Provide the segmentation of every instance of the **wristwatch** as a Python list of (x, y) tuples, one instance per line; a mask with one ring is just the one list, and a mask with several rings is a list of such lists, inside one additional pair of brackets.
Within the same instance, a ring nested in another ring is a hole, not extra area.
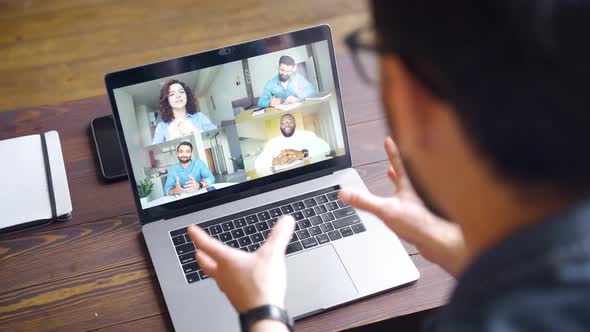
[(199, 186), (199, 189), (202, 189), (203, 187), (203, 186), (202, 182), (198, 182)]
[(269, 319), (281, 322), (286, 325), (289, 331), (292, 332), (294, 331), (294, 326), (293, 319), (289, 317), (288, 313), (283, 309), (275, 305), (263, 305), (250, 310), (244, 313), (241, 313), (239, 317), (240, 319), (241, 332), (249, 332), (251, 327), (256, 323), (261, 320)]
[(304, 158), (307, 158), (309, 155), (309, 151), (307, 149), (303, 149), (300, 151), (304, 154)]

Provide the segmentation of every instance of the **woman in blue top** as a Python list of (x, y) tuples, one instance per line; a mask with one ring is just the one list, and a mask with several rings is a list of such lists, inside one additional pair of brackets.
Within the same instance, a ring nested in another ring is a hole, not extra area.
[(161, 143), (165, 141), (196, 134), (217, 128), (209, 119), (206, 115), (202, 114), (197, 108), (195, 97), (190, 88), (183, 82), (176, 80), (170, 80), (161, 89), (159, 101), (161, 122), (157, 125), (154, 135), (153, 144)]

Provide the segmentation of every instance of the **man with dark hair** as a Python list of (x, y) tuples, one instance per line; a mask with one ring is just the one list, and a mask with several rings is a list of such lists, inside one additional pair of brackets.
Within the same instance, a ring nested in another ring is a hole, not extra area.
[(283, 104), (292, 104), (300, 101), (317, 93), (315, 87), (301, 75), (296, 72), (296, 64), (294, 59), (288, 55), (284, 55), (279, 58), (278, 75), (269, 80), (265, 86), (258, 103), (259, 107), (272, 107)]
[[(378, 197), (366, 192), (343, 189), (339, 196), (343, 202), (376, 214), (402, 238), (415, 244), (423, 255), (459, 279), (448, 305), (442, 309), (430, 328), (438, 331), (587, 331), (590, 325), (590, 158), (583, 152), (590, 139), (590, 95), (586, 90), (590, 84), (589, 45), (585, 42), (590, 26), (590, 1), (532, 1), (498, 0), (492, 1), (372, 0), (375, 32), (370, 29), (360, 30), (346, 39), (353, 48), (373, 49), (379, 56), (382, 97), (389, 123), (408, 167), (403, 167), (400, 153), (392, 139), (386, 139), (385, 148), (392, 166), (387, 173), (398, 190), (392, 198)], [(240, 313), (267, 303), (284, 306), (285, 282), (285, 263), (279, 252), (285, 248), (294, 226), (290, 217), (277, 223), (266, 246), (250, 255), (223, 246), (195, 226), (188, 231), (200, 249), (197, 256), (203, 269), (214, 278)], [(279, 321), (261, 320), (251, 331), (288, 331)], [(412, 186), (408, 172), (420, 189), (421, 194), (454, 222), (448, 221), (430, 211)], [(242, 280), (249, 280), (247, 286), (237, 287)]]
[(179, 163), (175, 164), (168, 169), (167, 178), (164, 188), (164, 195), (177, 195), (186, 192), (190, 192), (204, 188), (214, 183), (215, 179), (212, 173), (204, 162), (200, 160), (192, 160), (192, 152), (193, 148), (190, 142), (182, 141), (177, 147), (177, 155)]

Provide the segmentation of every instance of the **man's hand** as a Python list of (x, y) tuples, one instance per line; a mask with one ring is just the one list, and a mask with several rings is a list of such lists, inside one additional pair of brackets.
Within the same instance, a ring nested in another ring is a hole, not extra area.
[(416, 193), (406, 173), (398, 150), (392, 139), (387, 137), (384, 144), (391, 166), (388, 170), (388, 176), (395, 184), (397, 191), (393, 197), (379, 197), (367, 192), (343, 188), (340, 193), (340, 199), (353, 207), (369, 211), (378, 217), (401, 238), (415, 245), (425, 258), (437, 264), (454, 276), (458, 276), (467, 262), (468, 256), (462, 232), (458, 225), (440, 218), (428, 210)]
[(192, 175), (189, 175), (190, 179), (189, 181), (185, 182), (184, 189), (189, 192), (194, 191), (199, 189), (199, 184)]
[(176, 178), (175, 187), (171, 188), (168, 193), (168, 194), (172, 195), (176, 195), (181, 193), (185, 191), (180, 184), (178, 175)]
[(208, 185), (209, 185), (207, 181), (204, 180), (199, 183), (203, 186), (201, 187), (204, 188), (208, 187)]
[(254, 253), (247, 253), (241, 250), (232, 248), (212, 238), (201, 229), (193, 225), (188, 228), (189, 235), (196, 245), (197, 249), (196, 258), (198, 263), (207, 274), (214, 279), (219, 287), (226, 295), (238, 312), (242, 313), (261, 305), (272, 304), (284, 308), (284, 304), (286, 289), (286, 266), (284, 258), (286, 248), (295, 228), (295, 220), (290, 216), (283, 216), (272, 229), (268, 241)]
[(271, 97), (270, 104), (271, 107), (273, 107), (281, 104), (281, 99), (276, 97)]
[(299, 98), (295, 96), (288, 96), (285, 101), (284, 104), (292, 104), (296, 103), (300, 101), (300, 98)]
[(304, 156), (305, 157), (303, 152), (291, 149), (286, 149), (281, 151), (281, 152), (278, 156), (273, 159), (272, 164), (273, 166), (278, 165), (282, 165), (290, 163), (295, 161), (298, 160), (304, 159)]

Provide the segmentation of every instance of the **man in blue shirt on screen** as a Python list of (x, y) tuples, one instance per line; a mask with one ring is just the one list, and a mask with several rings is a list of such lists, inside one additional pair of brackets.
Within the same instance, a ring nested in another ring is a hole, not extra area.
[(214, 183), (215, 179), (212, 173), (204, 162), (200, 160), (192, 160), (192, 152), (193, 148), (191, 143), (185, 141), (180, 143), (177, 148), (177, 156), (179, 160), (179, 163), (172, 166), (168, 169), (167, 180), (164, 189), (164, 195), (177, 195), (186, 192), (190, 192), (204, 188)]
[(258, 103), (258, 107), (273, 107), (282, 104), (293, 104), (313, 95), (317, 94), (315, 87), (306, 79), (301, 75), (296, 72), (296, 65), (294, 59), (286, 55), (282, 55), (279, 60), (278, 75), (269, 80), (265, 86)]

